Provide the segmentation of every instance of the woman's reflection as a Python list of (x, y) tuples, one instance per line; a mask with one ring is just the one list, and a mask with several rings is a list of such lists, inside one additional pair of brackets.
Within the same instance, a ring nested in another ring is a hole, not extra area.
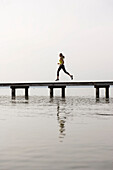
[[(59, 136), (60, 142), (63, 142), (63, 140), (66, 135), (66, 123), (67, 119), (72, 111), (73, 109), (74, 108), (69, 106), (71, 105), (72, 107), (73, 103), (73, 98), (68, 98), (68, 102), (66, 99), (56, 98), (51, 98), (50, 101), (50, 103), (57, 105), (57, 116), (59, 131)], [(67, 107), (68, 103), (69, 105), (68, 110)]]
[(64, 109), (62, 114), (62, 110), (60, 110), (59, 100), (57, 103), (57, 118), (59, 126), (59, 132), (60, 132), (59, 136), (60, 142), (63, 142), (63, 138), (65, 137), (66, 133), (65, 125), (66, 121), (66, 116), (63, 115), (65, 115), (65, 111)]

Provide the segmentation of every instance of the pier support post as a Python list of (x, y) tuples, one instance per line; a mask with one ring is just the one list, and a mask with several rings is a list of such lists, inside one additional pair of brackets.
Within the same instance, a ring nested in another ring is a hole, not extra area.
[(25, 99), (28, 99), (28, 88), (30, 87), (25, 87)]
[(12, 91), (12, 99), (15, 99), (16, 95), (16, 89), (25, 89), (25, 99), (28, 99), (28, 92), (29, 86), (25, 86), (13, 85), (14, 86), (10, 86), (10, 87)]
[(99, 87), (96, 87), (96, 99), (100, 98), (99, 97)]
[(62, 87), (62, 98), (65, 98), (65, 87)]
[(16, 91), (14, 87), (10, 88), (12, 89), (12, 99), (15, 99)]
[(105, 88), (105, 93), (106, 99), (109, 99), (109, 87), (111, 86), (107, 85), (95, 85), (96, 91), (96, 99), (99, 99), (99, 89), (101, 88)]
[(50, 90), (50, 96), (52, 99), (53, 95), (53, 89), (56, 88), (60, 88), (61, 89), (61, 93), (63, 94), (61, 94), (64, 99), (65, 95), (65, 90), (66, 86), (48, 86), (48, 87)]
[(106, 95), (107, 100), (109, 97), (109, 86), (106, 87), (106, 93), (105, 91)]
[(53, 95), (53, 87), (50, 87), (50, 96), (52, 99)]

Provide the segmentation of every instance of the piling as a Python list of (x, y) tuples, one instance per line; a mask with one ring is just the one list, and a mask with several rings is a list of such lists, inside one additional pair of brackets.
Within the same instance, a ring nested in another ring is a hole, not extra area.
[(12, 99), (15, 99), (16, 93), (16, 91), (14, 87), (10, 88), (12, 89)]
[(98, 100), (99, 96), (99, 87), (96, 87), (96, 97)]
[(106, 86), (106, 90), (105, 94), (106, 92), (105, 96), (106, 94), (106, 99), (110, 98), (109, 97), (109, 86)]
[(53, 95), (53, 87), (50, 87), (50, 96), (52, 99)]
[(29, 87), (25, 87), (25, 99), (28, 99), (29, 94), (28, 96), (28, 91)]
[(65, 98), (65, 87), (62, 87), (62, 98)]

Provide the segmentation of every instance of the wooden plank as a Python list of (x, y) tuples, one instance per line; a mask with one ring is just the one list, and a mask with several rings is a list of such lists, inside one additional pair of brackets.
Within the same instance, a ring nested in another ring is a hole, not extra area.
[(102, 84), (100, 85), (96, 85), (93, 87), (98, 88), (96, 87), (101, 88), (105, 88), (110, 87), (110, 85)]
[(62, 85), (58, 86), (60, 85), (53, 85), (55, 86), (51, 85), (53, 86), (48, 86), (48, 88), (66, 88), (66, 86)]
[(13, 85), (9, 87), (12, 88), (16, 88), (14, 89), (23, 88), (25, 89), (30, 87), (26, 85)]

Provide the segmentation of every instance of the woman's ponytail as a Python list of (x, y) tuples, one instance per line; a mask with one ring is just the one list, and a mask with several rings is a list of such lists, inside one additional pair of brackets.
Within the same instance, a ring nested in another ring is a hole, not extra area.
[(62, 53), (60, 53), (59, 56), (65, 58), (65, 55), (64, 57)]

